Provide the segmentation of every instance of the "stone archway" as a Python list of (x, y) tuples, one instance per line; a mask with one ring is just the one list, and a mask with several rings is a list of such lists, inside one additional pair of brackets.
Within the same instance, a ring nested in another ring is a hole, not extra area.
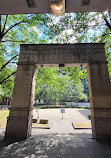
[(7, 125), (5, 135), (5, 139), (25, 139), (31, 135), (32, 121), (32, 116), (33, 104), (35, 88), (35, 71), (37, 67), (49, 66), (49, 67), (53, 66), (58, 67), (60, 63), (65, 65), (63, 66), (80, 66), (81, 64), (86, 66), (88, 71), (88, 79), (91, 110), (92, 134), (94, 139), (99, 140), (111, 140), (111, 89), (109, 77), (108, 73), (106, 57), (105, 58), (104, 44), (100, 43), (95, 44), (58, 44), (24, 45), (20, 45), (20, 52), (17, 70), (14, 89), (9, 116), (7, 121)]

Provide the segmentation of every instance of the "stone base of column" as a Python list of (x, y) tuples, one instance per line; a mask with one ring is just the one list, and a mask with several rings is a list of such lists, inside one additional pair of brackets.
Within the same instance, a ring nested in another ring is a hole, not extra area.
[(23, 140), (27, 138), (31, 135), (32, 123), (32, 116), (26, 117), (21, 117), (13, 116), (15, 117), (9, 116), (7, 119), (7, 125), (5, 133), (5, 137), (4, 138), (5, 140), (12, 139), (17, 141), (18, 139), (18, 141)]
[(91, 119), (92, 125), (92, 135), (95, 140), (100, 141), (111, 141), (111, 118), (107, 118), (93, 117), (92, 115)]

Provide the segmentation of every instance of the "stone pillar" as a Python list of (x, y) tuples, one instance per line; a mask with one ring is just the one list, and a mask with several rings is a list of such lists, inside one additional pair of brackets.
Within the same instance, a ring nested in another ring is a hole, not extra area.
[(14, 89), (11, 103), (10, 112), (8, 119), (7, 118), (7, 123), (5, 135), (5, 139), (11, 139), (20, 140), (28, 138), (31, 134), (32, 124), (32, 119), (33, 105), (35, 89), (35, 74), (36, 67), (35, 65), (21, 64), (19, 62), (18, 66), (16, 76)]
[(91, 116), (92, 128), (92, 132), (93, 138), (100, 141), (103, 140), (111, 140), (111, 89), (109, 77), (108, 71), (107, 64), (106, 62), (97, 62), (93, 63), (89, 63), (88, 68), (87, 66), (88, 72), (88, 76), (89, 92), (91, 108)]

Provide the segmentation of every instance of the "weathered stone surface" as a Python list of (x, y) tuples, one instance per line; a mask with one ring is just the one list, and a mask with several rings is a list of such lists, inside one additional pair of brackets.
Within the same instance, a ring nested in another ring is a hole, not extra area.
[[(18, 65), (18, 67), (15, 82), (14, 90), (12, 98), (11, 105), (10, 114), (7, 123), (7, 125), (5, 139), (13, 138), (14, 139), (24, 139), (30, 136), (31, 135), (32, 117), (33, 103), (35, 90), (35, 86), (32, 85), (35, 85), (35, 72), (36, 68), (35, 65), (25, 66), (27, 65)], [(27, 73), (27, 74), (25, 73), (21, 75), (20, 71), (28, 72)], [(30, 70), (32, 74), (30, 76)]]
[(51, 44), (45, 45), (47, 44), (35, 45), (21, 45), (20, 59), (19, 62), (29, 63), (44, 64), (52, 64), (50, 63), (56, 64), (61, 62), (68, 63), (83, 63), (87, 62), (87, 63), (95, 61), (106, 61), (106, 59), (104, 51), (104, 45), (102, 44), (84, 44), (80, 43), (82, 44), (60, 44), (62, 45), (56, 44)]
[[(35, 74), (36, 66), (40, 67), (41, 66), (54, 66), (58, 67), (60, 63), (66, 65), (70, 67), (75, 65), (78, 66), (83, 65), (87, 66), (88, 74), (88, 80), (89, 90), (91, 109), (92, 131), (93, 137), (98, 140), (106, 139), (111, 137), (111, 89), (108, 71), (106, 59), (104, 49), (104, 44), (99, 43), (93, 44), (86, 44), (80, 43), (82, 44), (60, 44), (62, 45), (56, 44), (44, 44), (36, 45), (38, 44), (28, 45), (21, 45), (21, 49), (16, 76), (14, 90), (11, 104), (11, 108), (9, 117), (7, 123), (6, 134), (5, 138), (12, 138), (12, 136), (15, 138), (26, 138), (31, 135), (32, 114), (32, 110), (34, 97), (35, 85)], [(45, 122), (41, 120), (40, 122)]]
[(92, 127), (93, 133), (92, 131), (93, 138), (99, 141), (105, 140), (109, 140), (110, 142), (111, 138), (111, 118), (103, 117), (102, 118), (98, 116), (99, 117), (91, 117)]
[(10, 139), (19, 140), (23, 140), (27, 138), (31, 135), (32, 125), (32, 116), (23, 117), (19, 116), (20, 117), (15, 116), (11, 117), (10, 115), (9, 118), (7, 120), (7, 125), (5, 135), (5, 139)]

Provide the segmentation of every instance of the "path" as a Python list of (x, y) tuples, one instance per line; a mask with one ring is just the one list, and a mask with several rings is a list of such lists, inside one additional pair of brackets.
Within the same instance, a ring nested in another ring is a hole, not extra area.
[[(66, 109), (66, 113), (64, 115), (64, 119), (62, 120), (61, 118), (60, 109), (49, 109), (47, 110), (43, 109), (45, 110), (40, 110), (40, 118), (47, 118), (51, 121), (50, 122), (52, 125), (50, 130), (42, 129), (32, 129), (32, 136), (24, 141), (13, 143), (9, 145), (7, 143), (0, 141), (1, 145), (0, 146), (1, 150), (0, 151), (0, 158), (111, 158), (111, 143), (105, 142), (96, 142), (96, 141), (92, 139), (92, 135), (91, 130), (74, 130), (71, 124), (72, 120), (74, 122), (85, 122), (90, 121), (87, 119), (87, 115), (91, 112), (89, 110), (75, 109)], [(0, 140), (3, 140), (4, 130), (0, 130)], [(33, 115), (36, 115), (35, 111)]]

